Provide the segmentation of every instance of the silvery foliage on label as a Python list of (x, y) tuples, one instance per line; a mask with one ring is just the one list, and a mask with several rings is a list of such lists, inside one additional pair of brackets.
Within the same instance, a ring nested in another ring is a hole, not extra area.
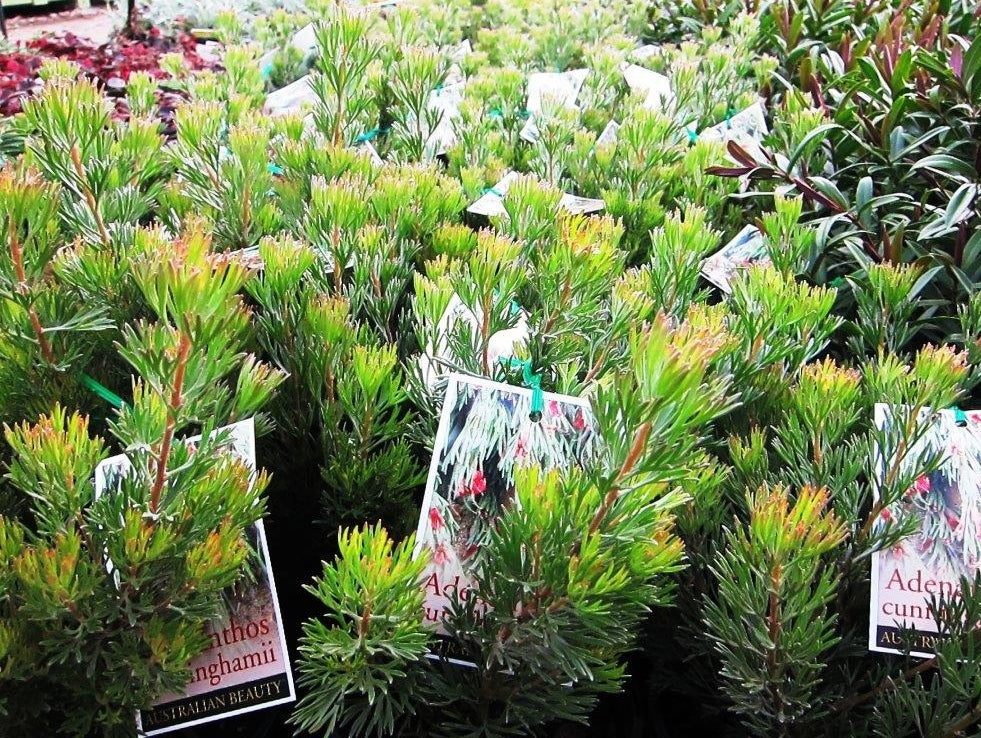
[(731, 280), (738, 271), (754, 265), (771, 264), (762, 233), (754, 226), (748, 224), (728, 243), (720, 250), (703, 261), (701, 273), (704, 277), (727, 294), (731, 293)]
[(542, 111), (543, 102), (547, 99), (560, 106), (572, 109), (576, 109), (576, 100), (584, 82), (589, 73), (588, 69), (578, 69), (560, 73), (534, 73), (529, 76), (526, 109), (530, 116), (519, 135), (523, 140), (533, 143), (539, 139), (539, 133), (534, 117)]
[[(438, 324), (436, 346), (429, 342), (419, 359), (420, 374), (425, 384), (429, 389), (433, 389), (440, 378), (451, 372), (456, 364), (450, 351), (448, 337), (457, 332), (456, 326), (461, 322), (469, 324), (474, 335), (479, 335), (483, 322), (484, 315), (479, 305), (472, 309), (462, 301), (458, 295), (454, 292)], [(529, 336), (526, 311), (515, 305), (514, 309), (518, 316), (517, 324), (512, 328), (498, 331), (490, 336), (488, 344), (488, 361), (495, 367), (501, 358), (509, 359), (516, 357), (517, 351), (525, 346)]]
[(674, 96), (669, 78), (662, 74), (650, 70), (636, 64), (627, 64), (623, 70), (624, 78), (631, 92), (640, 94), (644, 97), (643, 108), (654, 111), (662, 111), (674, 102)]
[[(519, 172), (510, 171), (490, 190), (483, 195), (467, 209), (467, 213), (489, 217), (507, 215), (502, 199), (507, 193), (512, 183), (522, 176)], [(579, 197), (563, 193), (559, 203), (559, 207), (573, 214), (585, 214), (602, 211), (605, 207), (604, 200)]]

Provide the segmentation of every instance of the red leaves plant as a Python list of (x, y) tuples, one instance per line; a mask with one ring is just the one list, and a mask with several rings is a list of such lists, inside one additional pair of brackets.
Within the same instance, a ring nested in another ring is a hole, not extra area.
[[(69, 60), (79, 65), (83, 74), (95, 80), (110, 97), (122, 98), (129, 75), (135, 72), (145, 72), (160, 80), (168, 76), (160, 67), (160, 59), (164, 54), (176, 52), (183, 53), (186, 65), (193, 69), (215, 68), (216, 64), (201, 57), (197, 52), (196, 42), (188, 33), (173, 37), (162, 35), (158, 29), (154, 28), (131, 37), (119, 36), (100, 46), (87, 39), (70, 33), (43, 36), (30, 41), (11, 52), (0, 54), (0, 116), (6, 117), (21, 112), (24, 100), (39, 90), (38, 70), (45, 59), (54, 58)], [(173, 108), (179, 100), (179, 94), (162, 90), (158, 96), (161, 116), (166, 124), (172, 116)], [(124, 119), (129, 113), (123, 99), (117, 100), (117, 116)]]

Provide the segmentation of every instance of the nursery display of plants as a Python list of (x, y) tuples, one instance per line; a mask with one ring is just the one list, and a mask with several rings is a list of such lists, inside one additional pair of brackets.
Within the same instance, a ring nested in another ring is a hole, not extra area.
[(699, 0), (405, 0), (400, 3), (170, 3), (146, 7), (143, 26), (92, 53), (73, 39), (44, 39), (0, 58), (0, 458), (0, 736), (611, 736), (964, 736), (981, 734), (981, 70), (981, 7), (966, 0), (794, 0), (710, 2)]

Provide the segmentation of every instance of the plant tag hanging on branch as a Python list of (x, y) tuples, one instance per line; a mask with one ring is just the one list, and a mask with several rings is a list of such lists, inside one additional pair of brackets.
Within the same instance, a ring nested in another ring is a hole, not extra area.
[(572, 109), (576, 108), (576, 100), (584, 82), (589, 73), (589, 69), (578, 69), (564, 72), (547, 72), (531, 74), (528, 79), (528, 93), (526, 107), (529, 118), (519, 134), (522, 139), (530, 143), (535, 143), (540, 135), (534, 117), (541, 112), (546, 98), (560, 106)]
[[(933, 412), (922, 410), (921, 421), (930, 418), (927, 432), (899, 463), (925, 452), (940, 453), (944, 460), (936, 470), (917, 479), (894, 504), (881, 509), (880, 524), (912, 524), (916, 532), (891, 547), (872, 553), (869, 641), (870, 651), (901, 654), (908, 648), (912, 655), (928, 658), (934, 655), (939, 634), (936, 615), (930, 602), (959, 598), (961, 578), (973, 579), (981, 568), (981, 413), (948, 409)], [(900, 415), (890, 406), (880, 404), (875, 407), (876, 426), (883, 431)], [(884, 476), (891, 461), (881, 459), (879, 472)], [(906, 635), (912, 639), (911, 644), (904, 641)]]
[(637, 64), (626, 64), (623, 69), (624, 79), (632, 93), (638, 93), (644, 96), (643, 108), (653, 111), (662, 111), (674, 102), (674, 96), (670, 80), (667, 76), (650, 70)]
[[(593, 461), (598, 447), (595, 422), (588, 402), (580, 398), (541, 392), (536, 375), (526, 366), (526, 379), (533, 388), (523, 388), (458, 374), (449, 377), (417, 532), (417, 553), (427, 548), (430, 561), (423, 578), (425, 618), (443, 637), (447, 633), (443, 623), (455, 602), (469, 603), (478, 617), (487, 609), (478, 599), (474, 589), (482, 564), (482, 553), (500, 515), (515, 499), (514, 471), (521, 466), (537, 465), (545, 469), (584, 467)], [(455, 650), (450, 639), (441, 639), (441, 655), (456, 663), (473, 666), (473, 662)]]
[[(467, 208), (467, 213), (489, 218), (495, 216), (503, 216), (507, 215), (504, 203), (504, 198), (513, 183), (523, 176), (527, 176), (514, 171), (510, 171), (504, 175), (500, 181), (487, 191)], [(605, 207), (604, 201), (599, 199), (579, 197), (564, 192), (559, 202), (559, 207), (571, 214), (583, 215), (602, 211)]]
[[(192, 677), (184, 694), (166, 694), (137, 716), (137, 726), (141, 735), (156, 735), (294, 701), (296, 697), (283, 626), (263, 523), (260, 519), (251, 528), (248, 541), (258, 557), (254, 579), (238, 584), (226, 599), (227, 612), (209, 624), (206, 632), (212, 645), (187, 665)], [(246, 464), (254, 473), (256, 466), (254, 421), (250, 419), (216, 430), (215, 434), (228, 433), (228, 451)], [(102, 461), (95, 470), (95, 496), (112, 492), (131, 471), (133, 465), (125, 454)], [(196, 447), (202, 437), (196, 436), (183, 441), (190, 447)]]
[[(473, 335), (479, 335), (484, 315), (479, 305), (471, 308), (455, 292), (438, 322), (436, 342), (428, 342), (419, 359), (420, 374), (427, 388), (434, 389), (441, 377), (449, 373), (448, 367), (454, 366), (453, 336), (466, 324)], [(512, 302), (512, 315), (517, 318), (515, 326), (497, 331), (490, 336), (488, 350), (489, 363), (496, 366), (499, 360), (510, 360), (526, 346), (529, 335), (526, 310)]]
[(771, 263), (762, 233), (754, 225), (747, 225), (721, 249), (704, 260), (701, 271), (703, 277), (725, 293), (730, 294), (732, 290), (731, 279), (740, 271), (756, 265), (764, 266)]

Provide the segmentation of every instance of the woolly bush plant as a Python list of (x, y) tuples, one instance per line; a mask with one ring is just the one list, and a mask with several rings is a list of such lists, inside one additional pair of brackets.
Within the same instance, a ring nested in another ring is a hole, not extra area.
[[(550, 735), (595, 716), (620, 732), (652, 732), (660, 719), (682, 731), (762, 735), (963, 735), (977, 724), (976, 586), (965, 579), (958, 603), (934, 603), (939, 631), (949, 634), (933, 660), (867, 653), (870, 559), (913, 533), (884, 513), (944, 459), (918, 450), (932, 410), (974, 404), (978, 372), (978, 122), (981, 57), (976, 14), (965, 4), (644, 3), (424, 2), (364, 10), (320, 2), (246, 23), (227, 15), (215, 19), (224, 71), (193, 72), (171, 57), (165, 86), (187, 96), (170, 137), (151, 119), (152, 82), (130, 80), (128, 120), (115, 120), (104, 94), (68, 64), (47, 65), (43, 90), (1, 132), (9, 160), (0, 175), (0, 295), (0, 418), (5, 424), (0, 509), (0, 733), (131, 734), (133, 712), (187, 681), (187, 660), (207, 646), (202, 630), (244, 568), (244, 530), (268, 510), (272, 551), (301, 691), (290, 725), (322, 735)], [(421, 606), (425, 555), (413, 556), (415, 529), (448, 373), (525, 384), (524, 366), (542, 389), (584, 399), (596, 421), (597, 457), (574, 471), (532, 467), (516, 473), (516, 500), (486, 532), (477, 596), (455, 604), (444, 627), (473, 668), (426, 656), (438, 646)], [(206, 442), (191, 456), (178, 440), (253, 415), (262, 434), (258, 479)], [(725, 292), (704, 277), (703, 260), (749, 227), (759, 240), (758, 265), (735, 270)], [(93, 499), (92, 468), (111, 452), (127, 453), (139, 471), (121, 493)], [(587, 70), (572, 106), (549, 96), (529, 102), (530, 75)], [(277, 116), (263, 112), (269, 92), (295, 81), (302, 104)], [(734, 135), (741, 113), (759, 103), (767, 131), (751, 140)], [(670, 96), (627, 84), (637, 69), (666, 77)], [(602, 213), (570, 214), (580, 197), (602, 200)], [(292, 34), (312, 21), (313, 46), (297, 49)], [(877, 402), (898, 413), (887, 429), (874, 423)], [(461, 97), (452, 113), (431, 102), (453, 88)], [(489, 218), (467, 211), (481, 197), (500, 206)], [(104, 551), (129, 577), (117, 582), (104, 565)]]

